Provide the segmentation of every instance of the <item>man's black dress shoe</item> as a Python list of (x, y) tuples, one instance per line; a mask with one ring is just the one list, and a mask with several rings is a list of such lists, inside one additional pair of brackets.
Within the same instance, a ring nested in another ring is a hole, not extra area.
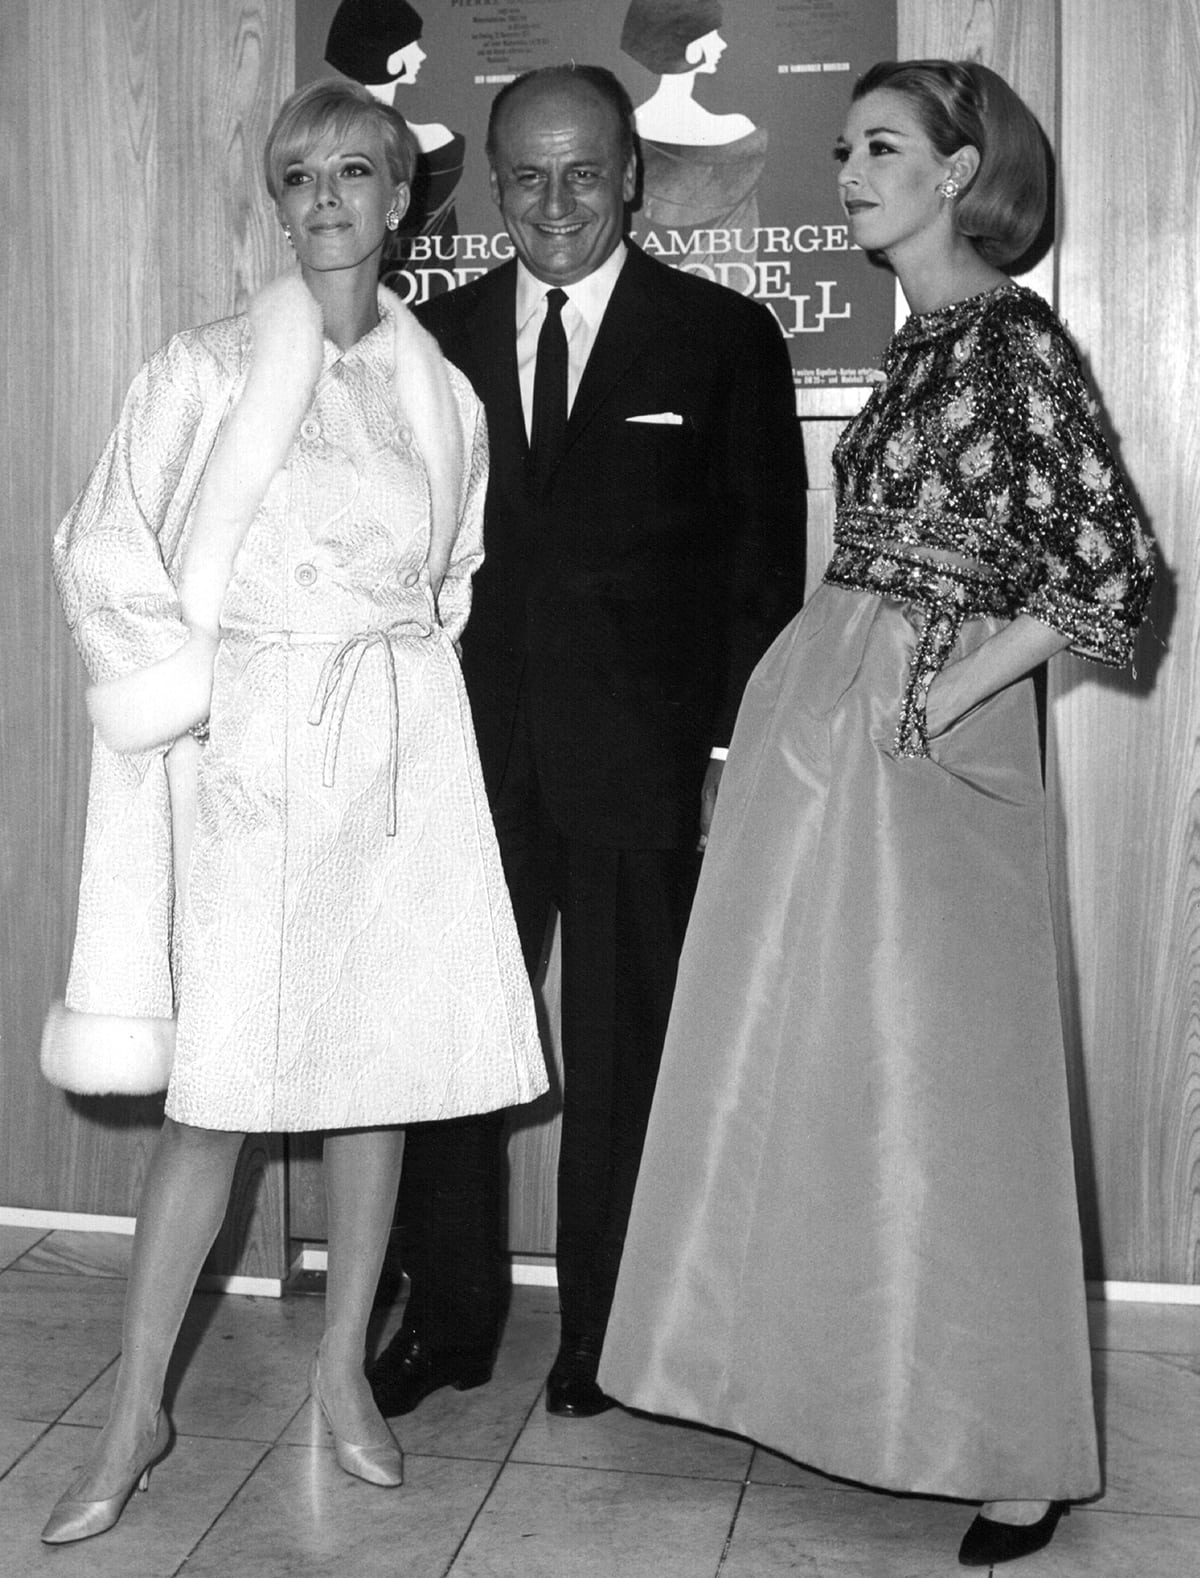
[(482, 1385), (491, 1379), (493, 1363), (492, 1348), (466, 1347), (431, 1349), (420, 1336), (402, 1328), (368, 1369), (368, 1378), (376, 1404), (386, 1418), (409, 1413), (427, 1396), (441, 1387), (450, 1386), (459, 1391), (468, 1390)]
[(1064, 1502), (1052, 1502), (1041, 1518), (1029, 1525), (1016, 1525), (995, 1521), (978, 1514), (966, 1532), (960, 1547), (958, 1559), (961, 1565), (971, 1567), (988, 1567), (1032, 1554), (1048, 1545), (1061, 1518), (1067, 1510)]
[(552, 1415), (570, 1418), (592, 1417), (615, 1406), (614, 1400), (606, 1395), (596, 1383), (601, 1344), (594, 1339), (580, 1338), (563, 1341), (548, 1377), (546, 1391), (546, 1410)]

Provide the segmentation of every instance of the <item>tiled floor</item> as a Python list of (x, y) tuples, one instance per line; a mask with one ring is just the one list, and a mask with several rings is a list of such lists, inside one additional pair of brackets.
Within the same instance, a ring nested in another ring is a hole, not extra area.
[[(577, 1423), (547, 1417), (539, 1395), (557, 1337), (554, 1295), (518, 1288), (493, 1383), (471, 1393), (438, 1392), (399, 1425), (406, 1454), (406, 1486), (395, 1492), (367, 1487), (339, 1472), (307, 1398), (306, 1369), (322, 1321), (319, 1297), (194, 1299), (169, 1398), (178, 1444), (111, 1534), (73, 1547), (47, 1549), (37, 1533), (105, 1410), (118, 1339), (127, 1239), (0, 1227), (0, 1578), (24, 1578), (44, 1572), (100, 1578), (317, 1578), (717, 1578), (915, 1578), (959, 1572), (953, 1553), (971, 1510), (959, 1504), (878, 1494), (832, 1482), (741, 1440), (616, 1411)], [(1048, 1550), (1019, 1564), (1020, 1578), (1192, 1578), (1200, 1572), (1200, 1307), (1093, 1306), (1097, 1382), (1106, 1443), (1107, 1490), (1100, 1502), (1072, 1511)]]

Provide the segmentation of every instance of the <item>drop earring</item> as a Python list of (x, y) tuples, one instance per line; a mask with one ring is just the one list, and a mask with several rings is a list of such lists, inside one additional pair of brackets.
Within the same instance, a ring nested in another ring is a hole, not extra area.
[(294, 246), (291, 227), (285, 224), (282, 228), (286, 240), (289, 246)]

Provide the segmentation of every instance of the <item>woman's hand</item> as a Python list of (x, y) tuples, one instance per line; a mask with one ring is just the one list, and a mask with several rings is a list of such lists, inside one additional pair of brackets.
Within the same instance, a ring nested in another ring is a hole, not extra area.
[(968, 655), (945, 666), (931, 683), (926, 698), (926, 735), (931, 740), (943, 733), (975, 706), (1023, 676), (1069, 645), (1068, 637), (1028, 615), (1021, 615), (1001, 628)]

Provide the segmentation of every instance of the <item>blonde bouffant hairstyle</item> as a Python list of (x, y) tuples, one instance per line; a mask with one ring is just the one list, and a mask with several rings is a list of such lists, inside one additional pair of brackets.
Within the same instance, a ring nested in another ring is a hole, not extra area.
[(852, 96), (854, 102), (881, 88), (905, 96), (938, 154), (946, 159), (969, 143), (980, 155), (979, 169), (954, 200), (954, 224), (988, 263), (1005, 268), (1027, 253), (1043, 228), (1048, 200), (1047, 144), (1036, 118), (1003, 78), (978, 62), (931, 59), (876, 63), (856, 82)]
[(389, 177), (394, 184), (411, 183), (418, 158), (418, 145), (404, 118), (392, 107), (379, 100), (357, 82), (335, 78), (324, 78), (299, 88), (284, 102), (269, 132), (264, 149), (263, 162), (267, 188), (273, 200), (280, 200), (285, 170), (291, 159), (302, 157), (326, 137), (341, 139), (364, 126), (375, 126), (380, 134)]

